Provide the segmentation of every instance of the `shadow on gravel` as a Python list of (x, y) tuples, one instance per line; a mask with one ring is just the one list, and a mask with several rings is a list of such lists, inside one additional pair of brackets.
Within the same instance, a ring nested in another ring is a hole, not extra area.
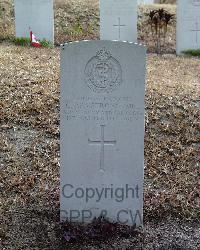
[(85, 226), (81, 224), (72, 224), (68, 223), (60, 224), (59, 219), (59, 210), (50, 208), (45, 210), (40, 208), (33, 209), (29, 207), (18, 207), (9, 214), (9, 223), (7, 223), (7, 228), (2, 232), (3, 244), (3, 249), (16, 250), (22, 249), (61, 250), (69, 249), (73, 250), (78, 249), (92, 250), (101, 249), (127, 249), (164, 250), (198, 250), (198, 246), (200, 245), (200, 236), (198, 232), (198, 223), (186, 222), (174, 219), (164, 220), (156, 223), (154, 222), (147, 222), (143, 230), (136, 229), (133, 227), (121, 226), (115, 223), (110, 223), (102, 218), (94, 220), (91, 224)]

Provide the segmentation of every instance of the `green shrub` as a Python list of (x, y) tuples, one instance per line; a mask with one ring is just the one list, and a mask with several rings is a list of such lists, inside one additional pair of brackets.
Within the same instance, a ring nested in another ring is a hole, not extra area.
[(53, 44), (49, 41), (45, 39), (39, 41), (42, 47), (53, 47)]
[(21, 37), (17, 37), (13, 39), (14, 44), (18, 46), (30, 46), (30, 38)]
[[(29, 46), (31, 45), (31, 41), (30, 38), (18, 37), (14, 38), (13, 37), (13, 41), (15, 45), (20, 46)], [(42, 47), (53, 47), (53, 44), (49, 41), (45, 39), (39, 41)]]
[(182, 52), (186, 55), (195, 56), (200, 56), (200, 49), (195, 49), (197, 50), (193, 49), (188, 49), (190, 50), (186, 50)]

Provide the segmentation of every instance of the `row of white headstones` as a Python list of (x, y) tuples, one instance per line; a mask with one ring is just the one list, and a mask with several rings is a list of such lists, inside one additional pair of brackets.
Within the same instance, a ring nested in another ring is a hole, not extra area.
[[(126, 0), (100, 0), (100, 34), (101, 40), (117, 40), (122, 41), (137, 42), (137, 5), (141, 3), (152, 3), (154, 0), (137, 0)], [(29, 37), (29, 29), (30, 27), (39, 39), (46, 39), (54, 43), (54, 21), (53, 0), (15, 0), (15, 11), (16, 33), (17, 37)], [(177, 54), (179, 54), (183, 51), (189, 49), (200, 49), (200, 0), (178, 0), (177, 9)]]

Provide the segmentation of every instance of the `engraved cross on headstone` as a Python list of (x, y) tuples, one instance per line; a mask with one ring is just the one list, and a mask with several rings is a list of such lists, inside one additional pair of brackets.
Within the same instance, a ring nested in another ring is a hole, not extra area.
[(88, 140), (89, 144), (92, 145), (99, 145), (101, 146), (100, 155), (100, 169), (101, 171), (105, 171), (104, 160), (105, 146), (109, 146), (109, 145), (111, 146), (116, 145), (116, 140), (105, 140), (104, 131), (105, 125), (101, 125), (101, 139), (99, 140), (93, 141), (89, 139)]
[(194, 23), (196, 24), (196, 29), (191, 30), (191, 31), (196, 32), (196, 42), (198, 45), (198, 32), (200, 32), (199, 22), (198, 24), (198, 22)]
[(121, 20), (119, 16), (118, 20), (118, 24), (112, 26), (117, 27), (118, 27), (119, 31), (119, 35), (118, 33), (119, 36), (118, 37), (120, 41), (121, 37), (121, 27), (125, 27), (126, 25), (121, 24)]

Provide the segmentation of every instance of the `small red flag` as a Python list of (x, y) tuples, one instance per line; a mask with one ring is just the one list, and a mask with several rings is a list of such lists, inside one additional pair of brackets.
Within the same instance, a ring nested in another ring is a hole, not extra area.
[(30, 33), (31, 45), (34, 47), (41, 47), (41, 45), (39, 41), (38, 42), (35, 36), (31, 30)]

